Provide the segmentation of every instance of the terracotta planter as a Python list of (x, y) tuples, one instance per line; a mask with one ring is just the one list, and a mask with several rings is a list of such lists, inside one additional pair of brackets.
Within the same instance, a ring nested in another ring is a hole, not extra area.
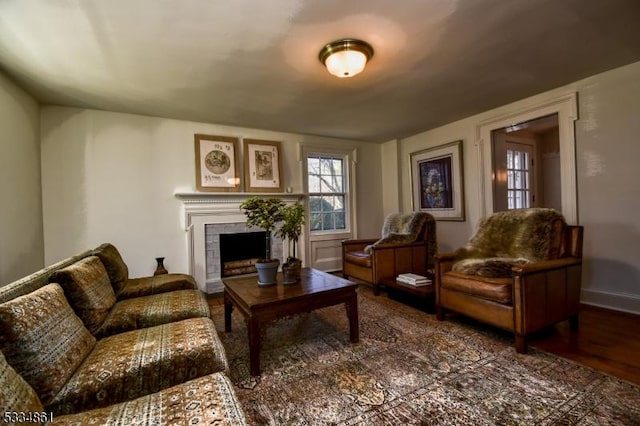
[(292, 284), (298, 282), (300, 279), (301, 269), (301, 265), (302, 265), (300, 260), (296, 259), (297, 260), (290, 261), (284, 264), (282, 268), (283, 272), (283, 284)]

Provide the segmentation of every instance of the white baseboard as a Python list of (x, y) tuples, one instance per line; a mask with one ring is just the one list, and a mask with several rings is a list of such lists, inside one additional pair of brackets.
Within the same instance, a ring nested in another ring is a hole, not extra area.
[(597, 306), (619, 311), (629, 312), (635, 314), (640, 314), (640, 297), (635, 295), (620, 293), (615, 293), (586, 289), (582, 289), (582, 295), (581, 302), (585, 304)]

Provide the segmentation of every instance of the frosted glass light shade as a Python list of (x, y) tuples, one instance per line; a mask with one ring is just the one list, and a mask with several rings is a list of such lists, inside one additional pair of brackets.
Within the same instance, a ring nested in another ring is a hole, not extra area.
[(327, 58), (325, 62), (325, 65), (330, 73), (341, 78), (355, 76), (364, 70), (367, 60), (366, 56), (360, 52), (352, 50), (347, 50), (334, 53)]
[(319, 59), (326, 67), (331, 74), (341, 78), (352, 77), (363, 71), (367, 62), (373, 55), (373, 48), (365, 42), (353, 39), (343, 39), (325, 45), (319, 54)]

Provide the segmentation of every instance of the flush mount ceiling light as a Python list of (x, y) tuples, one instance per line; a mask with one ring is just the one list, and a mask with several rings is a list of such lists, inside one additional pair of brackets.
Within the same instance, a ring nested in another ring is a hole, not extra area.
[(367, 62), (373, 55), (374, 51), (371, 45), (363, 41), (355, 39), (342, 39), (326, 44), (319, 53), (319, 61), (324, 64), (330, 73), (341, 78), (352, 77), (363, 71)]

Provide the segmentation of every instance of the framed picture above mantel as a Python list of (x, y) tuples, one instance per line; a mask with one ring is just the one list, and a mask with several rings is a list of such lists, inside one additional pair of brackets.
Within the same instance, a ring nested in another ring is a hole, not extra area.
[(260, 192), (279, 193), (283, 191), (281, 146), (280, 142), (254, 139), (244, 139), (244, 161), (245, 191), (250, 192)]
[(465, 221), (464, 200), (463, 163), (462, 139), (453, 142), (415, 152), (410, 154), (411, 177), (413, 209), (427, 212), (433, 215), (436, 220)]
[(206, 135), (202, 134), (195, 134), (196, 181), (196, 186), (199, 191), (216, 192), (236, 192), (241, 191), (241, 185), (239, 167), (239, 153), (238, 151), (239, 139), (231, 137)]

